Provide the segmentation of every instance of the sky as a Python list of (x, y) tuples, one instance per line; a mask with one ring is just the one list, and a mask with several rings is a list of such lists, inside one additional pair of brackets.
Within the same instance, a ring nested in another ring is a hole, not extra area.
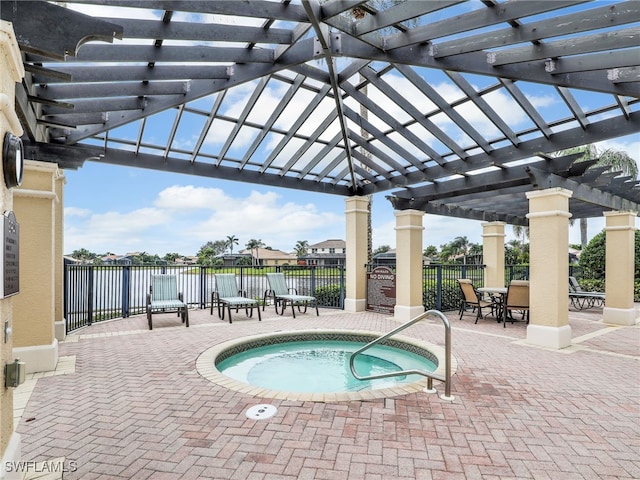
[[(287, 252), (293, 251), (298, 241), (305, 240), (311, 244), (330, 239), (345, 239), (345, 201), (343, 197), (288, 189), (284, 189), (128, 167), (113, 166), (87, 161), (79, 170), (65, 170), (64, 213), (65, 230), (64, 251), (68, 254), (82, 247), (97, 254), (141, 252), (163, 256), (168, 252), (194, 256), (207, 241), (225, 240), (232, 235), (240, 240), (233, 251), (243, 250), (250, 239), (261, 240), (266, 246)], [(423, 219), (423, 242), (425, 248), (430, 245), (441, 246), (460, 236), (466, 236), (471, 242), (482, 243), (482, 222), (426, 214)], [(374, 249), (384, 245), (395, 248), (395, 218), (393, 209), (385, 194), (374, 195), (372, 220)], [(626, 150), (638, 163), (640, 157), (640, 134), (608, 141), (598, 145)], [(604, 219), (589, 219), (589, 238), (604, 229)], [(580, 244), (579, 225), (570, 228), (570, 243)], [(511, 226), (506, 226), (507, 241), (515, 238)]]
[[(64, 196), (64, 252), (69, 254), (78, 249), (86, 249), (96, 254), (142, 252), (164, 256), (167, 252), (194, 256), (207, 241), (225, 240), (230, 235), (239, 239), (234, 251), (242, 250), (251, 239), (261, 240), (266, 246), (288, 252), (293, 251), (298, 240), (314, 244), (325, 240), (345, 238), (345, 201), (343, 197), (293, 190), (127, 167), (115, 166), (88, 161), (80, 169), (65, 171), (66, 181)], [(473, 243), (481, 243), (482, 222), (430, 215), (424, 215), (423, 247), (434, 245), (438, 248), (458, 237), (465, 236)], [(385, 197), (392, 191), (373, 196), (373, 249), (383, 246), (395, 247), (395, 217), (391, 204)], [(599, 143), (600, 148), (610, 147), (626, 151), (637, 163), (640, 159), (640, 134)], [(492, 104), (517, 131), (520, 120), (512, 103), (496, 94), (492, 98)], [(567, 106), (554, 104), (550, 96), (532, 96), (528, 98), (539, 108), (547, 108), (557, 116), (559, 109)], [(251, 89), (238, 88), (237, 104), (226, 105), (228, 115), (241, 110)], [(226, 139), (215, 137), (225, 129), (215, 128), (205, 142), (207, 148), (219, 147)], [(589, 220), (589, 237), (601, 231), (604, 226), (604, 219)], [(570, 243), (580, 243), (579, 225), (570, 228)], [(471, 117), (471, 112), (466, 112), (476, 128), (483, 129), (482, 116)], [(436, 86), (446, 99), (451, 94), (444, 83)], [(148, 133), (160, 137), (166, 134), (159, 126), (157, 131)], [(131, 125), (130, 137), (136, 138), (137, 126)], [(509, 225), (506, 230), (508, 240), (515, 238)], [(293, 105), (289, 111), (295, 113), (304, 108)], [(97, 6), (80, 6), (88, 12)], [(168, 122), (160, 117), (165, 130)], [(108, 11), (99, 13), (108, 16)]]

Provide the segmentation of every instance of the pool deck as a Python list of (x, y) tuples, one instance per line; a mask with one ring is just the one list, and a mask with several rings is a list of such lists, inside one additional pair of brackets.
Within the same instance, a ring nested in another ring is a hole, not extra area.
[[(527, 346), (525, 323), (507, 324), (506, 329), (489, 318), (474, 324), (471, 314), (459, 321), (455, 313), (448, 314), (452, 325), (452, 351), (458, 366), (452, 382), (453, 401), (440, 399), (444, 385), (434, 381), (438, 394), (420, 392), (367, 400), (317, 402), (267, 398), (233, 390), (210, 382), (195, 368), (200, 355), (215, 345), (248, 335), (319, 328), (387, 332), (400, 324), (388, 316), (370, 312), (355, 314), (326, 309), (316, 313), (278, 316), (268, 307), (261, 322), (236, 314), (231, 325), (204, 310), (190, 310), (190, 328), (183, 327), (175, 315), (154, 316), (154, 331), (148, 331), (145, 315), (105, 322), (79, 330), (60, 343), (60, 360), (57, 371), (33, 375), (14, 392), (16, 430), (21, 436), (23, 462), (56, 462), (64, 468), (64, 479), (257, 479), (386, 479), (640, 479), (640, 326), (614, 327), (601, 323), (601, 310), (569, 311), (574, 345), (560, 351)], [(412, 326), (402, 334), (443, 346), (445, 329), (435, 319)], [(257, 420), (246, 417), (247, 410), (260, 404), (276, 406), (277, 412), (272, 418)], [(28, 478), (60, 478), (60, 474), (39, 477), (34, 470)]]

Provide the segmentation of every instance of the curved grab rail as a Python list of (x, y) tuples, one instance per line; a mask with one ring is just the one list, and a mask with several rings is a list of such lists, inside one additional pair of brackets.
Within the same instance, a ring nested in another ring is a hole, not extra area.
[[(445, 398), (451, 398), (450, 394), (451, 384), (451, 329), (449, 320), (443, 313), (437, 310), (428, 310), (411, 320), (360, 348), (351, 355), (349, 364), (352, 373), (355, 378), (359, 380), (370, 380), (410, 374), (418, 374), (427, 377), (429, 380), (428, 388), (432, 390), (432, 380), (435, 379), (445, 383)], [(444, 378), (431, 372), (412, 369), (367, 376), (361, 376), (357, 374), (354, 363), (355, 357), (371, 347), (386, 340), (397, 333), (428, 317), (429, 316), (436, 316), (440, 318), (445, 328), (445, 374)]]

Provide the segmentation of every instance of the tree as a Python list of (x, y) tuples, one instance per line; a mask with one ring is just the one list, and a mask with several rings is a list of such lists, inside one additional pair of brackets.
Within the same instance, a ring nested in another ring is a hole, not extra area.
[(455, 254), (463, 254), (463, 263), (466, 264), (466, 258), (469, 252), (470, 246), (470, 242), (466, 236), (461, 236), (454, 238), (452, 244)]
[(164, 260), (171, 263), (175, 263), (176, 259), (181, 258), (181, 255), (177, 253), (166, 253), (163, 258), (163, 260)]
[(84, 248), (73, 250), (71, 256), (76, 259), (83, 262), (90, 263), (97, 259), (98, 255)]
[(505, 263), (508, 265), (512, 265), (525, 264), (529, 262), (529, 244), (520, 242), (520, 241), (516, 239), (514, 240), (510, 240), (505, 246)]
[(161, 263), (162, 261), (157, 254), (151, 255), (146, 252), (142, 252), (132, 256), (132, 263), (139, 265), (148, 265)]
[[(603, 230), (592, 238), (586, 247), (582, 251), (579, 261), (579, 265), (585, 269), (591, 277), (598, 279), (604, 279), (606, 266), (606, 232)], [(635, 264), (634, 279), (640, 279), (640, 231), (636, 229), (634, 238), (635, 254)]]
[(299, 259), (306, 255), (308, 250), (309, 245), (307, 241), (305, 240), (301, 240), (296, 243), (295, 248), (295, 253), (297, 258)]
[(380, 253), (385, 253), (392, 249), (390, 247), (389, 245), (384, 245), (377, 247), (373, 252), (373, 254), (374, 256)]
[(233, 250), (234, 246), (239, 244), (239, 242), (238, 238), (234, 235), (229, 235), (231, 236), (227, 236), (226, 242), (229, 249), (231, 255), (233, 254)]
[[(259, 248), (261, 248), (265, 246), (262, 240), (251, 239), (246, 243), (246, 248), (250, 250), (252, 255), (252, 265), (259, 264)], [(254, 249), (256, 251), (256, 255), (254, 257), (253, 253)]]
[(522, 246), (525, 242), (525, 238), (529, 238), (529, 227), (526, 227), (518, 225), (513, 225), (513, 232), (516, 237)]
[[(583, 155), (578, 161), (598, 160), (594, 166), (609, 166), (612, 172), (620, 171), (623, 175), (632, 177), (635, 180), (638, 176), (638, 166), (636, 161), (623, 151), (610, 148), (604, 149), (599, 149), (596, 145), (589, 144), (557, 152), (552, 155), (558, 157), (578, 153), (583, 153)], [(582, 249), (586, 248), (588, 236), (587, 233), (587, 218), (580, 218), (580, 229)]]
[(438, 251), (437, 247), (433, 245), (430, 245), (425, 248), (423, 252), (423, 256), (430, 258), (437, 257), (438, 255)]
[(455, 256), (456, 252), (453, 242), (448, 243), (440, 246), (440, 261), (444, 263), (448, 263)]
[(219, 240), (215, 241), (209, 241), (202, 246), (196, 254), (198, 258), (198, 262), (203, 265), (213, 265), (217, 263), (217, 257), (225, 252), (227, 248), (227, 243), (223, 240)]
[(468, 252), (470, 255), (479, 256), (483, 254), (483, 247), (480, 243), (471, 243), (469, 244), (469, 248)]

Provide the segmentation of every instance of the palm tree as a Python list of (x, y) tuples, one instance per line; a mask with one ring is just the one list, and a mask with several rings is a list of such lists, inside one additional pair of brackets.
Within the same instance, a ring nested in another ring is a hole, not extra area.
[[(636, 161), (626, 152), (610, 148), (600, 149), (593, 144), (589, 144), (557, 152), (553, 156), (558, 157), (578, 153), (585, 154), (577, 161), (585, 161), (597, 159), (597, 163), (593, 166), (609, 166), (611, 171), (619, 171), (625, 176), (629, 176), (635, 179), (638, 177), (638, 166)], [(588, 242), (587, 227), (587, 218), (580, 218), (580, 225), (581, 243), (582, 249), (586, 248)], [(572, 225), (574, 221), (569, 221)]]
[(455, 238), (451, 243), (456, 253), (463, 253), (463, 263), (466, 264), (466, 258), (468, 254), (471, 244), (466, 236), (460, 236)]
[(529, 227), (525, 227), (520, 225), (513, 225), (513, 231), (514, 235), (516, 235), (518, 242), (522, 245), (524, 244), (524, 240), (529, 237)]
[(238, 238), (234, 235), (229, 235), (231, 236), (227, 236), (226, 242), (232, 256), (233, 252), (233, 249), (234, 245), (238, 245), (240, 243), (239, 242)]
[[(261, 240), (251, 239), (246, 243), (246, 248), (250, 250), (252, 254), (252, 265), (259, 264), (259, 248), (265, 247), (263, 246), (265, 245)], [(254, 258), (253, 251), (256, 250), (256, 254)]]
[(440, 246), (440, 258), (443, 263), (448, 263), (451, 259), (451, 258), (455, 256), (456, 252), (454, 247), (453, 242), (450, 242)]
[(309, 243), (305, 240), (301, 240), (296, 243), (295, 250), (294, 248), (297, 258), (299, 259), (305, 255), (307, 254)]

